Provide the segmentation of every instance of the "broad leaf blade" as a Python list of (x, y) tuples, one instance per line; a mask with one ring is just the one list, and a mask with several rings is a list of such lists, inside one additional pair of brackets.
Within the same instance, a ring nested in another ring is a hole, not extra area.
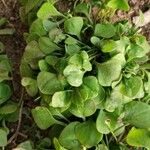
[(57, 11), (53, 4), (52, 4), (48, 2), (47, 2), (43, 4), (37, 13), (38, 18), (42, 19), (43, 20), (47, 19), (51, 17), (58, 16), (62, 16), (62, 14), (61, 13)]
[(132, 128), (129, 132), (126, 138), (127, 143), (132, 146), (140, 147), (144, 147), (148, 149), (150, 149), (150, 131), (149, 131), (145, 129), (140, 129)]
[(150, 107), (149, 105), (142, 102), (138, 102), (132, 101), (134, 102), (131, 102), (125, 105), (125, 114), (124, 121), (127, 123), (131, 123), (129, 124), (136, 126), (134, 127), (143, 128), (150, 128)]
[(66, 34), (67, 33), (72, 35), (76, 35), (79, 39), (80, 37), (80, 33), (82, 29), (83, 25), (83, 18), (81, 17), (73, 17), (65, 21), (64, 26)]
[(54, 124), (58, 122), (53, 118), (53, 117), (49, 110), (45, 107), (37, 107), (34, 109), (32, 109), (32, 114), (35, 122), (40, 129), (44, 129), (43, 130), (48, 128)]

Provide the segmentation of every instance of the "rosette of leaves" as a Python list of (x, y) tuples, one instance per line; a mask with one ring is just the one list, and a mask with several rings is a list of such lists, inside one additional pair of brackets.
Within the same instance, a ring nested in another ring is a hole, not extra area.
[[(129, 149), (127, 143), (131, 146), (150, 148), (149, 142), (150, 138), (149, 134), (150, 122), (150, 108), (149, 104), (150, 92), (150, 76), (148, 58), (150, 47), (146, 39), (143, 35), (139, 34), (138, 30), (125, 21), (114, 23), (106, 22), (94, 23), (93, 19), (88, 19), (91, 15), (89, 5), (85, 3), (79, 3), (74, 9), (73, 13), (62, 14), (56, 9), (52, 3), (47, 2), (42, 5), (37, 14), (38, 19), (33, 22), (30, 28), (29, 32), (26, 36), (27, 45), (22, 60), (21, 68), (22, 80), (22, 84), (26, 89), (28, 94), (36, 98), (40, 99), (40, 105), (32, 110), (32, 114), (36, 124), (41, 129), (48, 129), (55, 134), (51, 136), (56, 150), (76, 150), (93, 148), (98, 149)], [(126, 142), (123, 140), (126, 135), (126, 131), (129, 131)], [(58, 126), (66, 126), (61, 130), (57, 129)], [(77, 8), (82, 4), (82, 9)], [(135, 135), (138, 139), (134, 140)]]

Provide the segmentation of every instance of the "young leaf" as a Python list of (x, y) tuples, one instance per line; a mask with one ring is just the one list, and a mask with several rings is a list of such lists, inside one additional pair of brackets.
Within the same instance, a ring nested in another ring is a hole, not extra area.
[(61, 133), (59, 137), (59, 141), (62, 146), (68, 149), (74, 150), (81, 149), (81, 145), (77, 138), (75, 134), (75, 127), (80, 123), (78, 122), (73, 122), (71, 123), (65, 127), (63, 131)]
[(57, 124), (57, 122), (53, 117), (50, 111), (45, 107), (37, 107), (34, 109), (32, 109), (32, 114), (35, 122), (39, 128), (44, 130), (48, 128), (54, 124)]
[(48, 72), (42, 71), (44, 72), (40, 72), (38, 75), (37, 80), (38, 87), (40, 91), (44, 94), (53, 94), (58, 91), (63, 90), (62, 87), (62, 86), (56, 75), (57, 74), (55, 74)]
[(113, 40), (105, 40), (107, 41), (103, 41), (102, 44), (102, 52), (107, 53), (111, 52), (117, 49), (117, 45), (115, 41)]
[(38, 63), (40, 71), (47, 71), (47, 73), (50, 69), (50, 67), (49, 64), (45, 61), (47, 60), (41, 59)]
[(75, 133), (77, 138), (80, 142), (80, 143), (84, 145), (85, 147), (90, 148), (98, 144), (102, 139), (102, 134), (97, 131), (95, 123), (91, 121), (88, 121), (81, 123), (77, 125), (76, 125), (75, 129)]
[(107, 6), (112, 8), (115, 9), (120, 9), (126, 11), (128, 11), (130, 8), (128, 4), (127, 0), (110, 0), (107, 4)]
[(83, 18), (81, 17), (73, 17), (71, 18), (66, 20), (64, 24), (65, 32), (72, 35), (76, 35), (79, 39), (80, 37), (80, 33), (82, 29), (83, 25)]
[(125, 114), (124, 121), (127, 123), (131, 123), (129, 124), (136, 126), (134, 127), (143, 128), (149, 128), (150, 126), (150, 106), (147, 104), (146, 103), (133, 101), (134, 102), (131, 102), (125, 105), (125, 112), (124, 110)]
[(98, 37), (109, 38), (113, 37), (116, 33), (116, 31), (115, 27), (111, 24), (96, 24), (95, 31), (94, 30), (94, 35)]
[(82, 80), (84, 74), (85, 73), (81, 71), (80, 67), (77, 67), (73, 65), (68, 65), (65, 69), (63, 73), (66, 78), (67, 76), (67, 80), (69, 84), (73, 86), (78, 87), (82, 84), (83, 81)]
[(129, 132), (126, 138), (127, 143), (132, 146), (140, 147), (144, 147), (148, 149), (150, 149), (150, 131), (149, 131), (145, 129), (140, 129), (132, 128)]
[(3, 147), (7, 145), (7, 133), (4, 129), (0, 129), (0, 147)]
[(53, 4), (49, 3), (50, 2), (45, 2), (41, 7), (37, 13), (38, 18), (43, 19), (41, 20), (45, 20), (51, 17), (58, 16), (64, 16), (59, 12), (57, 11)]

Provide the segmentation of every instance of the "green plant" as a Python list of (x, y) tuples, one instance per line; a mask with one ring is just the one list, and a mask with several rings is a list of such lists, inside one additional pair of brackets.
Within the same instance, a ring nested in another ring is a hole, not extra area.
[[(74, 7), (73, 12), (62, 14), (54, 7), (54, 3), (46, 2), (41, 7), (37, 13), (38, 18), (33, 22), (28, 33), (25, 37), (27, 42), (27, 46), (22, 59), (22, 63), (20, 68), (22, 76), (22, 84), (26, 89), (29, 96), (38, 97), (40, 105), (32, 110), (32, 114), (36, 124), (42, 130), (48, 129), (55, 134), (50, 137), (53, 142), (51, 146), (58, 150), (64, 150), (69, 149), (73, 150), (88, 149), (95, 147), (96, 150), (103, 149), (124, 149), (128, 150), (130, 145), (150, 149), (149, 141), (150, 113), (149, 99), (150, 85), (149, 59), (147, 53), (149, 53), (150, 47), (145, 37), (138, 33), (138, 30), (131, 25), (126, 21), (117, 22), (113, 24), (107, 21), (96, 23), (91, 16), (91, 9), (87, 3), (79, 3)], [(128, 4), (123, 0), (116, 1), (112, 0), (106, 4), (116, 10), (121, 6), (123, 10), (128, 10)], [(127, 130), (130, 130), (128, 135), (126, 135)], [(121, 5), (122, 1), (126, 4)], [(124, 140), (125, 136), (128, 140)], [(137, 139), (134, 138), (136, 135)]]
[[(10, 132), (8, 127), (7, 126), (6, 122), (13, 122), (17, 121), (18, 117), (18, 104), (17, 104), (11, 100), (12, 90), (9, 82), (12, 78), (11, 77), (12, 68), (10, 64), (10, 61), (4, 51), (5, 48), (3, 43), (0, 42), (0, 147), (5, 147), (7, 144), (7, 137), (9, 133)], [(3, 28), (5, 29), (0, 29), (0, 35), (10, 35), (14, 33), (14, 29), (8, 28)], [(4, 18), (1, 18), (0, 21), (0, 27), (3, 27), (7, 22), (8, 21)]]

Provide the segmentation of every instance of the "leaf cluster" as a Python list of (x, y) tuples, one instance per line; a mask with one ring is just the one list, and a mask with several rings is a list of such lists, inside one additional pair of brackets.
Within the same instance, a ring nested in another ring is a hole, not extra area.
[[(25, 37), (27, 44), (22, 60), (20, 68), (22, 76), (22, 84), (26, 89), (27, 93), (31, 96), (40, 98), (40, 105), (31, 110), (35, 122), (41, 130), (49, 129), (55, 132), (60, 126), (64, 129), (57, 134), (50, 137), (53, 142), (52, 146), (57, 150), (75, 150), (95, 148), (96, 150), (107, 149), (114, 149), (110, 146), (115, 144), (118, 149), (129, 149), (128, 144), (132, 146), (143, 147), (150, 149), (149, 141), (150, 115), (149, 117), (150, 109), (149, 103), (150, 93), (150, 76), (148, 58), (150, 47), (145, 37), (139, 33), (137, 29), (128, 22), (124, 21), (114, 23), (106, 22), (101, 22), (97, 23), (91, 19), (91, 12), (88, 4), (83, 2), (75, 5), (73, 12), (63, 14), (56, 9), (53, 2), (44, 2), (37, 13), (37, 19), (31, 24), (29, 32)], [(127, 1), (120, 1), (111, 0), (106, 4), (114, 9), (120, 8), (124, 10), (129, 10)], [(129, 128), (130, 130), (127, 136), (125, 133)], [(126, 136), (126, 143), (122, 138)]]

